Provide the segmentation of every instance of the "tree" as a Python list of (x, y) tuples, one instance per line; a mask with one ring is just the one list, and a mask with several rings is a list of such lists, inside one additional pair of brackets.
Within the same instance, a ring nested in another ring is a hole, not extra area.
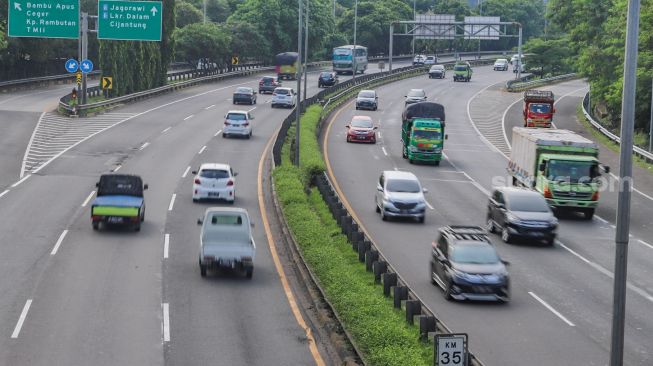
[(264, 60), (271, 54), (270, 49), (270, 44), (267, 38), (252, 24), (238, 21), (231, 20), (226, 23), (226, 29), (228, 29), (231, 35), (231, 44), (230, 49), (234, 55), (244, 56), (245, 57), (256, 60)]
[(200, 23), (191, 24), (183, 28), (177, 29), (174, 34), (176, 45), (176, 60), (184, 60), (190, 63), (195, 63), (200, 59), (208, 59), (214, 62), (226, 63), (231, 56), (230, 47), (231, 38), (227, 31), (214, 23), (208, 22), (204, 24)]
[(202, 22), (203, 18), (203, 13), (193, 5), (183, 0), (176, 3), (176, 27), (182, 28), (189, 24)]
[[(227, 0), (206, 0), (206, 9), (207, 21), (212, 21), (218, 23), (224, 23), (231, 13), (230, 5)], [(188, 2), (197, 8), (203, 16), (204, 0), (188, 0)]]
[(569, 40), (565, 38), (550, 40), (544, 40), (540, 38), (533, 38), (524, 45), (524, 53), (528, 53), (526, 64), (527, 68), (531, 70), (542, 77), (547, 76), (553, 76), (562, 74), (572, 72), (573, 68), (573, 64), (569, 61), (573, 59), (569, 45)]

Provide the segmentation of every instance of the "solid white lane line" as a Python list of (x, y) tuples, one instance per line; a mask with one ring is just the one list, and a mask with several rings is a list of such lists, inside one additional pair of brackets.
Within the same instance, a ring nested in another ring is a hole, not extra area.
[(21, 167), (20, 177), (22, 178), (24, 176), (25, 172), (26, 164), (29, 153), (31, 150), (33, 142), (34, 144), (35, 137), (43, 119), (43, 118), (46, 114), (46, 112), (42, 112), (36, 125), (33, 131), (25, 151)]
[(55, 245), (50, 254), (51, 255), (55, 255), (57, 252), (64, 239), (68, 232), (68, 230), (64, 230), (58, 239)]
[(386, 147), (382, 147), (382, 150), (385, 156), (386, 155), (387, 157), (388, 154), (385, 148)]
[[(605, 268), (600, 265), (589, 260), (585, 258), (562, 243), (556, 239), (556, 243), (580, 259), (585, 262), (598, 271), (602, 273), (611, 279), (614, 279), (614, 274)], [(638, 294), (647, 300), (653, 302), (653, 295), (649, 294), (644, 290), (636, 286), (629, 282), (627, 282), (627, 288)]]
[(430, 178), (424, 178), (420, 180), (423, 181), (436, 181), (447, 182), (466, 183), (474, 183), (468, 180), (460, 180), (448, 179)]
[(96, 192), (94, 189), (88, 196), (82, 204), (81, 207), (85, 207), (90, 201)]
[(26, 175), (21, 179), (10, 186), (13, 188), (17, 187), (19, 185), (29, 178), (31, 175), (32, 174), (27, 174), (29, 175)]
[(247, 111), (250, 112), (256, 109), (258, 107), (254, 107), (250, 109)]
[(650, 244), (642, 240), (638, 239), (638, 242), (643, 245), (649, 247), (651, 249), (653, 249), (653, 245)]
[(603, 218), (598, 216), (599, 215), (594, 215), (594, 219), (595, 218), (605, 224), (609, 224), (609, 222)]
[(139, 150), (143, 150), (144, 149), (151, 144), (148, 142), (144, 143), (139, 149)]
[(461, 171), (464, 176), (468, 179), (470, 180), (473, 185), (487, 196), (490, 196), (490, 192), (487, 190), (477, 182), (470, 176), (465, 172), (463, 171)]
[(215, 105), (214, 103), (213, 105), (211, 105), (205, 108), (205, 110), (208, 110), (216, 106)]
[(8, 194), (10, 190), (6, 189), (8, 190), (3, 191), (5, 192), (0, 193), (0, 198), (7, 194), (7, 192)]
[(194, 115), (190, 115), (186, 117), (185, 116), (184, 121), (185, 121), (189, 119), (194, 117)]
[(202, 154), (205, 150), (207, 147), (208, 146), (203, 146), (198, 153), (198, 154)]
[(123, 165), (118, 165), (117, 167), (113, 169), (113, 172), (117, 172), (122, 166)]
[(32, 303), (32, 299), (28, 299), (25, 304), (18, 321), (13, 332), (11, 336), (11, 338), (16, 339), (18, 336), (20, 332), (27, 315)]
[[(653, 197), (644, 193), (640, 191), (634, 187), (634, 184), (631, 184), (632, 190), (637, 193), (652, 201), (653, 201)], [(611, 171), (610, 176), (611, 176), (618, 181), (619, 181), (619, 177), (613, 173)]]
[(176, 197), (176, 194), (172, 194), (171, 201), (170, 200), (168, 211), (172, 211), (175, 201)]
[(429, 202), (425, 200), (425, 204), (432, 210), (434, 210), (434, 208)]
[(165, 133), (171, 129), (173, 127), (168, 127), (161, 132), (162, 134)]
[(539, 302), (549, 310), (557, 316), (571, 327), (575, 327), (575, 324), (570, 321), (559, 312), (539, 297), (534, 293), (529, 291), (528, 293)]
[(164, 241), (164, 259), (167, 259), (169, 256), (169, 248), (170, 234), (165, 234)]
[(191, 168), (189, 165), (184, 172), (181, 177), (184, 178), (186, 177), (188, 173)]
[(164, 303), (162, 304), (163, 312), (163, 341), (165, 342), (169, 342), (170, 340), (170, 332), (169, 309), (169, 305), (168, 303)]
[(382, 134), (380, 130), (379, 132), (377, 132), (379, 138), (382, 138)]
[(214, 136), (218, 136), (222, 131), (223, 130), (218, 130), (214, 135)]

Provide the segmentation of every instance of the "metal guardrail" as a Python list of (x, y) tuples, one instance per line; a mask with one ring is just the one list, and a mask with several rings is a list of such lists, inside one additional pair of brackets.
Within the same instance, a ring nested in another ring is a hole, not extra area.
[(506, 89), (510, 92), (517, 92), (543, 85), (551, 84), (551, 83), (569, 80), (574, 79), (579, 77), (576, 73), (571, 73), (553, 77), (534, 80), (529, 80), (534, 76), (531, 74), (523, 77), (519, 80), (511, 80), (506, 83)]
[[(620, 137), (613, 133), (611, 131), (604, 127), (591, 116), (590, 111), (588, 111), (589, 97), (589, 92), (584, 96), (582, 105), (583, 113), (592, 126), (615, 143), (620, 144)], [(653, 153), (647, 151), (639, 147), (635, 146), (633, 148), (633, 153), (643, 159), (650, 163), (653, 163)]]
[[(359, 261), (365, 262), (366, 270), (374, 273), (376, 283), (383, 285), (384, 295), (388, 297), (393, 296), (395, 308), (401, 309), (403, 304), (406, 315), (406, 321), (411, 325), (415, 324), (416, 315), (421, 338), (427, 340), (430, 333), (451, 333), (450, 329), (442, 322), (436, 318), (435, 314), (407, 284), (407, 283), (389, 263), (380, 251), (365, 234), (344, 205), (334, 188), (326, 173), (322, 172), (314, 178), (317, 187), (328, 206), (334, 218), (358, 254)], [(387, 83), (403, 78), (422, 73), (428, 70), (429, 66), (414, 67), (410, 66), (388, 72), (384, 72), (362, 76), (342, 83), (321, 91), (316, 95), (299, 104), (297, 108), (304, 110), (313, 104), (322, 103), (324, 110), (330, 109), (326, 114), (322, 114), (315, 134), (319, 136), (324, 123), (335, 109), (328, 106), (338, 105), (348, 100), (347, 96), (352, 95), (358, 90), (372, 84)], [(295, 118), (294, 110), (283, 122), (275, 141), (273, 149), (273, 157), (275, 165), (281, 165), (281, 151), (291, 125)], [(482, 366), (481, 362), (470, 351), (467, 365), (472, 366)], [(478, 60), (469, 62), (474, 65), (493, 63), (492, 60)], [(448, 62), (445, 66), (452, 67), (456, 62)]]

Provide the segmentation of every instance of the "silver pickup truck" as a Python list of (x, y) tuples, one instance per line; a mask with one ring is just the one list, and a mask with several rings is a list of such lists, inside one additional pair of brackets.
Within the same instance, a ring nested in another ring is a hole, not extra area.
[(211, 207), (206, 210), (204, 218), (198, 220), (198, 225), (202, 225), (200, 243), (199, 263), (201, 276), (206, 277), (207, 269), (228, 268), (245, 272), (247, 278), (252, 279), (256, 246), (251, 233), (252, 224), (246, 210), (241, 208)]

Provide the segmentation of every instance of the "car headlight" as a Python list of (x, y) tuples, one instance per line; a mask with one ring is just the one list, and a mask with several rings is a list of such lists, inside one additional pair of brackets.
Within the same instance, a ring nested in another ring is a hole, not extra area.
[(418, 148), (414, 146), (410, 145), (408, 148), (409, 151), (412, 152), (417, 152), (418, 150)]
[(559, 222), (556, 217), (550, 222), (550, 226), (554, 228), (558, 226)]
[(521, 220), (516, 216), (510, 213), (508, 213), (506, 217), (507, 221), (514, 224), (520, 224), (521, 222)]
[(418, 202), (416, 206), (417, 209), (424, 209), (426, 206), (424, 202)]
[(459, 279), (464, 280), (465, 280), (468, 278), (468, 274), (464, 272), (454, 269), (452, 269), (452, 276)]
[(432, 150), (436, 153), (440, 153), (442, 152), (442, 148), (441, 147), (437, 147)]

